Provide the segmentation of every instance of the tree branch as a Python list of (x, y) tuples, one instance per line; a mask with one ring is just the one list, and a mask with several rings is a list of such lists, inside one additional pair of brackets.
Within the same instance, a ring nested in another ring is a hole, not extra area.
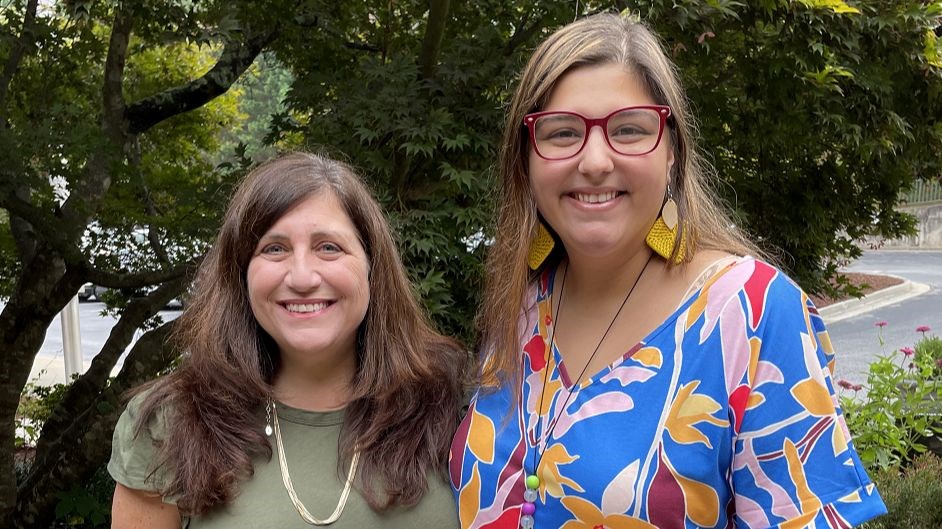
[(180, 278), (174, 281), (163, 284), (146, 297), (136, 298), (130, 302), (99, 352), (93, 359), (90, 368), (74, 381), (65, 396), (54, 409), (43, 426), (43, 433), (37, 444), (34, 467), (41, 468), (47, 460), (54, 456), (51, 447), (62, 443), (61, 435), (71, 430), (71, 425), (82, 412), (93, 405), (107, 384), (111, 372), (117, 361), (132, 339), (136, 330), (152, 317), (172, 299), (184, 291), (188, 283), (187, 278)]
[(198, 108), (227, 91), (231, 86), (254, 61), (259, 54), (277, 36), (275, 31), (252, 35), (247, 32), (244, 39), (240, 41), (231, 40), (227, 42), (219, 59), (210, 71), (201, 77), (183, 86), (176, 87), (133, 103), (128, 108), (126, 114), (129, 124), (129, 132), (133, 134), (140, 133), (173, 116)]
[(125, 103), (123, 95), (123, 78), (128, 52), (128, 48), (133, 21), (130, 10), (125, 7), (119, 7), (114, 19), (105, 66), (103, 88), (103, 128), (111, 139), (118, 145), (123, 145), (123, 140), (126, 134), (125, 113)]
[(86, 279), (98, 285), (110, 288), (136, 288), (173, 281), (181, 277), (191, 275), (202, 260), (204, 256), (199, 256), (188, 262), (178, 265), (170, 269), (133, 273), (123, 273), (107, 272), (95, 269), (87, 269)]
[(345, 42), (344, 45), (346, 48), (351, 49), (370, 52), (377, 53), (381, 51), (381, 49), (373, 45), (365, 43), (357, 42)]
[[(150, 218), (156, 218), (158, 213), (148, 185), (144, 176), (140, 169), (141, 161), (141, 149), (139, 136), (135, 136), (129, 150), (128, 160), (134, 171), (142, 191), (142, 201), (145, 207), (146, 212)], [(148, 222), (147, 229), (147, 239), (159, 262), (165, 267), (169, 267), (171, 263), (165, 248), (152, 226)]]
[(432, 79), (435, 74), (439, 54), (448, 17), (450, 0), (429, 0), (429, 10), (425, 34), (419, 59), (420, 71), (424, 79)]
[(543, 28), (543, 23), (546, 13), (541, 14), (534, 22), (527, 27), (527, 23), (530, 17), (530, 13), (526, 13), (518, 26), (515, 27), (515, 31), (505, 47), (504, 52), (505, 56), (511, 56), (518, 47), (526, 42), (538, 31)]
[[(19, 190), (4, 197), (0, 197), (0, 206), (8, 211), (12, 218), (20, 218), (30, 226), (17, 226), (17, 233), (21, 236), (27, 236), (33, 239), (33, 245), (36, 239), (41, 239), (56, 251), (69, 263), (78, 264), (85, 262), (85, 258), (74, 244), (67, 229), (63, 229), (63, 221), (46, 213), (25, 200), (22, 196), (25, 192)], [(20, 241), (18, 236), (17, 245), (25, 241)], [(30, 259), (23, 259), (24, 264)]]
[(5, 64), (2, 74), (0, 74), (0, 129), (6, 128), (6, 101), (9, 91), (9, 86), (27, 48), (30, 40), (34, 37), (34, 31), (36, 12), (37, 12), (38, 0), (28, 0), (24, 15), (24, 19), (20, 36), (14, 44)]
[[(85, 228), (91, 219), (90, 211), (96, 211), (111, 185), (111, 176), (118, 154), (122, 153), (126, 144), (127, 130), (124, 114), (125, 105), (122, 86), (133, 19), (127, 3), (122, 3), (115, 13), (104, 70), (104, 76), (102, 90), (102, 109), (101, 128), (105, 135), (111, 142), (110, 146), (104, 146), (90, 153), (86, 166), (84, 177), (76, 182), (76, 186), (60, 209), (60, 216), (67, 231)], [(81, 234), (70, 233), (72, 242), (77, 241)]]
[(41, 464), (34, 464), (30, 475), (18, 489), (17, 505), (13, 518), (18, 523), (17, 527), (50, 527), (63, 484), (84, 482), (106, 461), (111, 449), (111, 441), (115, 425), (123, 409), (122, 394), (132, 387), (153, 378), (176, 357), (177, 351), (167, 344), (174, 322), (169, 322), (144, 334), (135, 344), (128, 356), (120, 373), (94, 400), (90, 405), (76, 415), (68, 426), (46, 450), (50, 457)]

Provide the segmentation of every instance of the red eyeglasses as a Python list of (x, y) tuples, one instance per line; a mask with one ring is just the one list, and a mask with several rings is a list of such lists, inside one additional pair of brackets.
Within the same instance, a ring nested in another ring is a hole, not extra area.
[(565, 111), (551, 111), (528, 114), (524, 118), (524, 123), (528, 129), (531, 142), (538, 156), (547, 160), (562, 160), (574, 157), (581, 152), (585, 145), (592, 127), (599, 126), (604, 131), (606, 141), (612, 150), (619, 154), (630, 156), (638, 156), (648, 154), (657, 148), (661, 139), (666, 121), (671, 114), (670, 107), (662, 105), (647, 105), (621, 108), (602, 118), (588, 118), (578, 113)]

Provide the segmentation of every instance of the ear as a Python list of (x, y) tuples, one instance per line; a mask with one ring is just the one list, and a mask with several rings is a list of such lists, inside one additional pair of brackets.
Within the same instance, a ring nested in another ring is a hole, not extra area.
[(668, 149), (667, 156), (667, 170), (669, 180), (672, 173), (672, 171), (675, 160), (673, 141), (670, 148)]

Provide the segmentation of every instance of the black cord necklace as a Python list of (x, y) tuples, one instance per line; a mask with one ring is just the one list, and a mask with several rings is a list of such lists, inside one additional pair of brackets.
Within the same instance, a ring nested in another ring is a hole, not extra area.
[[(539, 430), (542, 422), (538, 417), (536, 425), (537, 430), (534, 437), (535, 445), (532, 457), (532, 471), (525, 479), (524, 503), (521, 509), (520, 528), (525, 529), (532, 529), (534, 522), (533, 516), (536, 506), (537, 492), (541, 482), (538, 473), (538, 468), (546, 449), (546, 443), (554, 430), (561, 416), (580, 381), (594, 358), (644, 273), (654, 254), (652, 252), (626, 294), (622, 302), (583, 368), (569, 388), (565, 399), (559, 408), (560, 412), (548, 425), (545, 435), (541, 436)], [(550, 337), (548, 357), (552, 357), (555, 344), (555, 334), (559, 321), (559, 310), (562, 304), (566, 279), (569, 267), (568, 262), (561, 282), (559, 300), (556, 310)], [(549, 371), (550, 371), (548, 360), (544, 370), (544, 377), (537, 414), (542, 410)], [(543, 449), (539, 449), (542, 440)]]

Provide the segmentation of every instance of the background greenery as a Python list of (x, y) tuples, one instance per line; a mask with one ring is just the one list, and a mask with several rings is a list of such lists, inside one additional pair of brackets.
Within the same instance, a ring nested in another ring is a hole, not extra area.
[[(248, 166), (281, 149), (309, 149), (344, 158), (361, 169), (389, 212), (417, 291), (442, 328), (473, 343), (472, 317), (481, 287), (481, 264), (490, 228), (496, 146), (505, 107), (522, 63), (538, 41), (572, 18), (604, 10), (623, 11), (654, 26), (679, 67), (700, 123), (703, 145), (717, 170), (716, 187), (750, 234), (781, 257), (782, 264), (809, 292), (826, 289), (838, 266), (860, 254), (855, 242), (869, 234), (892, 237), (912, 230), (912, 219), (893, 210), (899, 193), (917, 179), (940, 176), (942, 46), (939, 41), (942, 2), (921, 0), (677, 0), (597, 1), (483, 0), (479, 1), (175, 0), (0, 0), (0, 293), (6, 300), (0, 323), (0, 527), (46, 527), (81, 510), (74, 492), (94, 479), (108, 453), (122, 392), (162, 371), (178, 353), (165, 346), (172, 327), (153, 316), (168, 300), (181, 295), (214, 232), (231, 190)], [(17, 447), (17, 410), (48, 324), (86, 281), (121, 291), (109, 301), (119, 321), (89, 370), (51, 400), (42, 431), (31, 448)], [(108, 376), (138, 327), (146, 329), (114, 379)], [(84, 509), (83, 523), (92, 523), (94, 509)]]

